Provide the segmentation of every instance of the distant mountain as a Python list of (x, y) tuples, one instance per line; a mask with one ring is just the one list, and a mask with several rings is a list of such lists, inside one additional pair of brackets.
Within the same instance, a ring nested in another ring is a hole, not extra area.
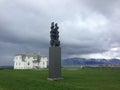
[(91, 59), (77, 58), (70, 58), (62, 60), (62, 66), (73, 66), (86, 65), (111, 65), (112, 63), (112, 65), (116, 64), (120, 64), (120, 60), (118, 59), (108, 59), (110, 60), (106, 59)]
[(0, 69), (13, 69), (13, 66), (0, 66)]

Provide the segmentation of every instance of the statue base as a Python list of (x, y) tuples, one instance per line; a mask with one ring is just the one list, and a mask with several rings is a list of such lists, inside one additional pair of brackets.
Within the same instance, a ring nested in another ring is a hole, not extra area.
[(49, 78), (46, 80), (54, 81), (63, 80), (63, 78)]
[(61, 80), (62, 79), (61, 76), (61, 48), (59, 47), (50, 47), (49, 50), (49, 75), (48, 80)]

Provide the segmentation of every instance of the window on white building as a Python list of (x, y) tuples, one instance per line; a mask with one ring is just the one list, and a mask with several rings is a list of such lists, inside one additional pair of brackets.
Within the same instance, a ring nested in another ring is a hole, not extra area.
[(21, 59), (21, 56), (19, 56), (19, 59)]
[(30, 65), (29, 61), (28, 64), (29, 65)]
[(29, 59), (30, 59), (29, 55), (28, 58)]
[(19, 58), (19, 56), (17, 56), (17, 61)]

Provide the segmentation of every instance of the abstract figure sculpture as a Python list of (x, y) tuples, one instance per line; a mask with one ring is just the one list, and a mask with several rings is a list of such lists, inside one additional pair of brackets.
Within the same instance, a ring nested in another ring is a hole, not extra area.
[(57, 26), (57, 22), (54, 27), (54, 22), (52, 22), (51, 25), (51, 31), (50, 32), (51, 36), (50, 34), (51, 40), (50, 41), (51, 47), (59, 47), (60, 46), (59, 35), (59, 30), (58, 32), (59, 27)]
[(51, 47), (49, 47), (49, 73), (48, 80), (61, 80), (62, 79), (61, 74), (61, 50), (59, 36), (59, 30), (58, 32), (59, 27), (58, 27), (56, 22), (55, 26), (53, 21), (51, 24), (50, 39), (51, 37), (50, 43)]

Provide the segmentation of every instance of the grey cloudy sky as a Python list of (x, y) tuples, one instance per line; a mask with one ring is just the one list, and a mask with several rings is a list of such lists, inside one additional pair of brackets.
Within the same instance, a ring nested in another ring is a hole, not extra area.
[(62, 51), (62, 57), (64, 58), (73, 57), (94, 58), (120, 58), (120, 24), (120, 0), (0, 0), (0, 65), (13, 65), (13, 58), (15, 54), (17, 54), (27, 52), (39, 52), (40, 54), (48, 56), (49, 42), (49, 37), (50, 25), (52, 21), (57, 22), (60, 28), (59, 27), (60, 36)]

